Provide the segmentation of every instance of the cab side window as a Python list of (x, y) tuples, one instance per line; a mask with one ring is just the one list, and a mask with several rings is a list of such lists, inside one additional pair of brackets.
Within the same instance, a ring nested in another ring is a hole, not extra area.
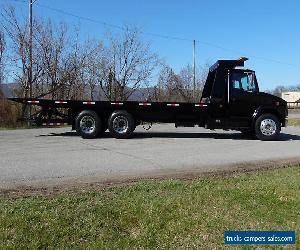
[(256, 89), (254, 78), (253, 74), (250, 72), (233, 72), (231, 76), (231, 85), (233, 89), (236, 89), (249, 92), (254, 92)]

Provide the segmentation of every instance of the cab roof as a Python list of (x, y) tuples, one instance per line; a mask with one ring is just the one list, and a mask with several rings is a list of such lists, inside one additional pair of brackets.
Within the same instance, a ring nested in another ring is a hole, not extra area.
[(210, 73), (211, 72), (221, 67), (221, 68), (232, 69), (236, 67), (242, 67), (244, 66), (244, 62), (248, 60), (248, 58), (244, 57), (240, 57), (239, 59), (235, 60), (219, 60), (209, 68)]

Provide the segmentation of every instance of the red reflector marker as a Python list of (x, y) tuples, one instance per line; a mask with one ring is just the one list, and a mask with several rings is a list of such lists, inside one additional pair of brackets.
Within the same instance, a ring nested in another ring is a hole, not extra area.
[(55, 101), (56, 104), (66, 104), (68, 102), (66, 101)]
[(36, 100), (35, 100), (30, 100), (26, 102), (31, 103), (36, 104), (40, 102)]
[(180, 106), (179, 105), (178, 103), (168, 103), (167, 106), (176, 107)]
[(121, 102), (112, 102), (111, 105), (123, 105), (123, 103)]
[(68, 125), (68, 123), (42, 123), (42, 126), (57, 126)]
[(95, 102), (87, 101), (88, 102), (83, 102), (83, 104), (88, 105), (95, 105)]
[(151, 106), (151, 103), (139, 103), (139, 106)]

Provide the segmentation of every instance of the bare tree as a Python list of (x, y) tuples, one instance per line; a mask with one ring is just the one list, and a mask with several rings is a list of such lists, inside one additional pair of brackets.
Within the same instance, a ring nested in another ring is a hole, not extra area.
[(276, 87), (272, 92), (272, 94), (277, 96), (281, 97), (281, 93), (289, 90), (288, 89), (286, 86), (280, 85)]
[(4, 77), (4, 52), (6, 45), (5, 40), (4, 33), (1, 29), (0, 32), (0, 84), (3, 83)]
[[(104, 47), (102, 41), (90, 41), (82, 42), (79, 38), (79, 29), (75, 34), (69, 30), (65, 24), (54, 25), (49, 21), (45, 21), (35, 18), (33, 22), (33, 72), (32, 76), (33, 96), (36, 97), (77, 99), (82, 98), (87, 98), (94, 99), (99, 86), (106, 99), (113, 100), (126, 100), (139, 88), (147, 84), (151, 78), (155, 69), (158, 64), (158, 57), (150, 51), (149, 45), (142, 42), (140, 31), (135, 28), (126, 28), (120, 36), (109, 35), (107, 43), (108, 45)], [(1, 23), (10, 40), (10, 49), (9, 53), (15, 82), (19, 83), (21, 96), (28, 97), (29, 51), (27, 24), (25, 21), (20, 21), (15, 12), (14, 8), (10, 7), (2, 10), (1, 15)]]
[(277, 96), (280, 97), (281, 97), (283, 92), (300, 91), (300, 84), (298, 85), (291, 86), (283, 85), (279, 85), (275, 87), (276, 88), (270, 90), (266, 90), (266, 92)]
[(187, 66), (181, 69), (179, 75), (181, 79), (182, 82), (180, 91), (184, 99), (184, 101), (189, 102), (195, 102), (200, 101), (201, 96), (207, 73), (207, 67), (203, 67), (201, 70), (199, 67), (196, 67), (196, 77), (195, 75), (196, 82), (195, 86), (195, 90), (194, 92), (193, 75), (193, 68), (191, 65), (187, 65)]
[(143, 43), (140, 37), (140, 31), (136, 28), (131, 28), (127, 27), (121, 37), (110, 36), (108, 49), (106, 47), (105, 57), (102, 61), (101, 66), (102, 80), (100, 85), (107, 99), (112, 100), (127, 100), (135, 90), (144, 85), (149, 81), (154, 71), (158, 64), (158, 59), (157, 55), (151, 52), (149, 45)]
[(2, 92), (2, 87), (1, 83), (2, 84), (4, 80), (4, 55), (5, 45), (6, 47), (4, 33), (1, 29), (0, 31), (0, 99), (4, 97), (3, 90)]
[[(32, 79), (33, 91), (33, 96), (39, 98), (43, 97), (52, 98), (69, 98), (74, 99), (83, 97), (85, 85), (84, 76), (84, 67), (86, 67), (88, 57), (92, 52), (87, 50), (79, 41), (79, 35), (75, 36), (69, 36), (68, 27), (63, 23), (54, 26), (50, 20), (46, 21), (35, 19), (33, 23), (34, 36), (33, 43), (33, 75)], [(19, 85), (21, 91), (17, 92), (22, 96), (28, 96), (29, 50), (26, 23), (20, 21), (17, 17), (13, 8), (5, 8), (2, 13), (3, 26), (10, 39), (11, 45), (10, 56), (10, 60), (14, 69), (14, 74), (15, 80)]]
[[(19, 83), (22, 91), (21, 92), (23, 96), (28, 96), (29, 91), (28, 87), (29, 61), (29, 53), (28, 36), (26, 27), (26, 23), (23, 23), (18, 20), (17, 16), (13, 7), (10, 7), (2, 9), (1, 16), (2, 21), (1, 23), (10, 41), (11, 47), (10, 45), (9, 58), (11, 63), (15, 69), (13, 73), (14, 73), (15, 80)], [(33, 79), (36, 79), (35, 75), (33, 75)]]
[(206, 65), (203, 67), (198, 67), (196, 70), (196, 88), (194, 93), (193, 84), (193, 68), (189, 65), (180, 70), (180, 74), (176, 74), (172, 68), (166, 65), (164, 65), (161, 70), (158, 79), (158, 83), (154, 89), (153, 99), (157, 101), (161, 101), (165, 100), (167, 101), (192, 102), (196, 102), (200, 101), (202, 91), (205, 81), (208, 67)]
[[(64, 96), (64, 83), (61, 76), (62, 66), (62, 62), (64, 59), (66, 47), (67, 26), (65, 24), (61, 23), (55, 26), (49, 21), (46, 22), (40, 21), (36, 25), (34, 32), (34, 40), (35, 44), (34, 51), (34, 60), (37, 66), (33, 71), (40, 71), (35, 73), (38, 77), (34, 82), (35, 96), (40, 97), (46, 96), (50, 98), (58, 98)], [(58, 90), (60, 90), (61, 94), (57, 94)]]
[(179, 75), (175, 74), (174, 70), (170, 67), (166, 65), (163, 65), (161, 70), (160, 71), (158, 79), (158, 84), (155, 86), (154, 90), (153, 99), (156, 101), (180, 101), (182, 98), (182, 92), (181, 94), (182, 86), (182, 80)]
[(50, 21), (46, 23), (42, 23), (38, 26), (37, 35), (37, 52), (40, 56), (39, 63), (43, 72), (37, 82), (36, 89), (40, 88), (40, 93), (39, 97), (46, 96), (53, 99), (81, 99), (86, 97), (87, 90), (88, 86), (91, 89), (90, 96), (93, 100), (97, 80), (98, 60), (100, 60), (103, 47), (101, 42), (89, 40), (83, 43), (80, 40), (80, 31), (77, 27), (73, 35), (69, 35), (68, 27), (63, 23), (61, 23), (57, 26), (52, 25)]
[(103, 64), (102, 63), (104, 56), (104, 50), (103, 43), (98, 41), (88, 41), (84, 47), (85, 47), (86, 60), (85, 67), (85, 71), (84, 80), (87, 84), (89, 95), (89, 99), (93, 100), (98, 97), (100, 93), (97, 93), (98, 91), (97, 87), (101, 85), (102, 79), (101, 68)]
[(67, 91), (66, 96), (70, 99), (78, 99), (89, 98), (94, 99), (95, 89), (96, 85), (99, 85), (99, 75), (98, 71), (100, 71), (99, 61), (102, 57), (103, 46), (101, 42), (95, 41), (88, 41), (82, 44), (77, 37), (73, 42), (68, 53), (64, 63), (63, 75), (63, 79), (66, 83), (66, 87)]

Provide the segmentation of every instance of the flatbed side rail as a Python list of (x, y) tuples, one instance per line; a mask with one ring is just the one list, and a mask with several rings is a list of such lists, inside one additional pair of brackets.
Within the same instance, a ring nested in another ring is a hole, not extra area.
[(35, 111), (38, 111), (29, 117), (22, 117), (19, 121), (28, 121), (33, 124), (40, 126), (59, 125), (67, 123), (71, 125), (73, 124), (73, 114), (74, 114), (81, 110), (89, 109), (103, 111), (103, 110), (111, 112), (122, 109), (130, 111), (141, 111), (139, 112), (155, 111), (162, 112), (179, 111), (183, 113), (188, 112), (200, 112), (205, 111), (209, 104), (203, 103), (193, 103), (171, 102), (160, 102), (138, 101), (103, 101), (81, 100), (62, 100), (40, 99), (18, 98), (9, 98), (9, 100), (26, 105), (34, 105), (42, 108)]
[(209, 106), (209, 104), (200, 102), (198, 103), (171, 102), (160, 102), (138, 101), (101, 101), (79, 100), (61, 100), (39, 99), (17, 98), (9, 98), (9, 100), (27, 105), (34, 105), (43, 107), (63, 108), (82, 107), (87, 106), (94, 107), (98, 106), (114, 108), (112, 107), (127, 107), (131, 108), (136, 107), (136, 108), (151, 107), (158, 106), (162, 108), (178, 108), (182, 107), (195, 108), (204, 108)]

